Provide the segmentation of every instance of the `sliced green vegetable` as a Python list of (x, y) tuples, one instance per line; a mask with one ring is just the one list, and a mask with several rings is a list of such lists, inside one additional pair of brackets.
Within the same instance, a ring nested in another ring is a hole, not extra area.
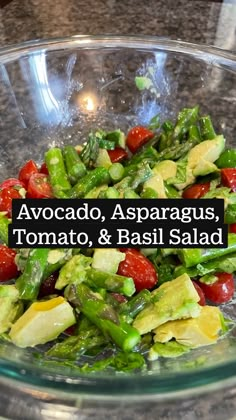
[(69, 191), (71, 187), (65, 167), (62, 153), (61, 149), (57, 148), (53, 148), (48, 150), (45, 154), (45, 161), (49, 174), (50, 182), (53, 190), (54, 196), (60, 198), (62, 193)]

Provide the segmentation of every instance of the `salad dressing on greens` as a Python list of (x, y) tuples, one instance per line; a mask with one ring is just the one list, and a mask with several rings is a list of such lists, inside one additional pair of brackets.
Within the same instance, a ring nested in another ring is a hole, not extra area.
[[(82, 147), (67, 145), (61, 148), (53, 147), (45, 152), (45, 159), (40, 168), (33, 160), (26, 162), (19, 172), (18, 178), (10, 178), (3, 181), (0, 186), (0, 288), (0, 329), (1, 337), (20, 347), (34, 347), (48, 342), (43, 362), (65, 363), (80, 373), (106, 369), (121, 371), (144, 369), (146, 364), (160, 357), (177, 357), (196, 348), (213, 344), (227, 332), (229, 321), (225, 320), (218, 305), (226, 303), (234, 296), (234, 286), (233, 275), (236, 270), (236, 150), (226, 149), (224, 136), (216, 134), (209, 116), (200, 117), (198, 106), (191, 109), (185, 108), (178, 114), (176, 122), (168, 121), (160, 122), (156, 116), (148, 127), (138, 126), (131, 128), (127, 134), (117, 129), (111, 132), (98, 130), (89, 134), (87, 143)], [(11, 222), (12, 198), (102, 198), (106, 199), (139, 198), (157, 199), (166, 198), (224, 199), (225, 209), (225, 222), (229, 225), (228, 248), (216, 249), (165, 249), (160, 247), (147, 249), (63, 249), (53, 250), (45, 248), (11, 250), (8, 246), (8, 226)]]

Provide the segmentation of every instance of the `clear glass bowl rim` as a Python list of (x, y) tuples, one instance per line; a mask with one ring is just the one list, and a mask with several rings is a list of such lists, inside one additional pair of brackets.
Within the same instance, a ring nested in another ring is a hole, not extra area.
[[(86, 375), (82, 376), (57, 374), (53, 372), (47, 372), (43, 369), (27, 364), (19, 366), (17, 363), (0, 360), (0, 383), (2, 375), (3, 380), (28, 386), (39, 387), (47, 390), (51, 390), (69, 394), (85, 395), (115, 399), (116, 398), (145, 399), (161, 399), (175, 396), (184, 397), (188, 395), (219, 389), (226, 386), (234, 386), (236, 382), (236, 359), (223, 363), (219, 366), (205, 369), (199, 368), (193, 371), (170, 374), (162, 376), (158, 374), (145, 375), (111, 376)], [(9, 45), (0, 49), (0, 64), (5, 64), (17, 60), (22, 57), (44, 50), (48, 52), (61, 50), (76, 49), (101, 49), (112, 48), (119, 49), (126, 48), (153, 51), (167, 51), (173, 53), (177, 53), (205, 61), (215, 66), (226, 67), (228, 71), (236, 72), (236, 53), (212, 46), (203, 45), (153, 36), (125, 36), (104, 34), (91, 36), (85, 35), (74, 35), (69, 37), (44, 39), (28, 41), (18, 44)]]
[(3, 64), (10, 61), (16, 60), (22, 56), (31, 54), (40, 50), (53, 51), (63, 49), (69, 49), (72, 47), (81, 49), (84, 48), (125, 48), (149, 50), (162, 50), (184, 54), (201, 59), (215, 65), (218, 63), (222, 65), (226, 64), (236, 71), (236, 52), (223, 49), (210, 45), (196, 44), (179, 40), (173, 40), (165, 37), (145, 36), (140, 37), (133, 35), (126, 36), (120, 35), (112, 35), (107, 34), (103, 35), (76, 35), (60, 38), (39, 39), (10, 45), (0, 48), (0, 63)]

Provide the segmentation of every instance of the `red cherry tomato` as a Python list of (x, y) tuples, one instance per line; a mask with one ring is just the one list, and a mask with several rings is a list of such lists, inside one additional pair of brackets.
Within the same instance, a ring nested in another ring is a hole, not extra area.
[(214, 275), (219, 279), (214, 283), (212, 284), (198, 283), (205, 295), (205, 297), (214, 303), (219, 304), (227, 302), (233, 297), (235, 288), (234, 285), (234, 281), (233, 276), (232, 274), (222, 273), (218, 273)]
[(40, 287), (39, 293), (38, 297), (41, 298), (50, 295), (54, 294), (58, 294), (58, 290), (55, 289), (55, 284), (57, 280), (58, 276), (58, 273), (56, 272), (51, 275), (46, 279), (43, 282)]
[(39, 171), (35, 161), (31, 160), (29, 160), (21, 169), (18, 176), (19, 180), (23, 182), (26, 186), (27, 188), (29, 180), (32, 174), (38, 173)]
[(230, 225), (229, 228), (229, 232), (232, 233), (236, 233), (236, 223), (234, 223)]
[(16, 178), (9, 178), (7, 179), (0, 184), (0, 189), (8, 188), (12, 187), (16, 187), (25, 188), (25, 184)]
[(45, 161), (41, 166), (39, 171), (41, 172), (39, 173), (42, 173), (46, 175), (50, 175), (49, 174)]
[(12, 199), (17, 199), (22, 198), (18, 190), (12, 187), (8, 188), (5, 188), (1, 190), (0, 191), (0, 211), (4, 211), (7, 212), (8, 217), (11, 218), (12, 216)]
[(186, 199), (197, 199), (202, 197), (209, 191), (210, 187), (210, 183), (208, 181), (207, 183), (195, 184), (189, 187), (183, 191), (182, 197)]
[(137, 292), (143, 289), (150, 289), (154, 287), (158, 279), (156, 271), (154, 267), (150, 261), (136, 249), (125, 249), (126, 256), (125, 260), (120, 263), (118, 270), (118, 274), (129, 277), (133, 278)]
[(38, 173), (35, 173), (30, 177), (28, 185), (27, 194), (27, 198), (52, 198), (53, 196), (52, 190), (51, 186), (48, 181), (48, 177), (46, 175)]
[(198, 302), (199, 305), (204, 306), (206, 305), (206, 302), (204, 293), (200, 286), (194, 281), (192, 281), (193, 284), (195, 288), (198, 293), (200, 300)]
[(223, 168), (225, 169), (221, 169), (221, 182), (223, 186), (230, 188), (234, 192), (236, 192), (236, 168)]
[(17, 267), (15, 263), (15, 258), (16, 252), (13, 250), (4, 245), (0, 245), (0, 281), (3, 282), (17, 277), (18, 275), (18, 271)]
[(128, 153), (123, 149), (118, 147), (113, 150), (108, 150), (108, 152), (110, 159), (112, 163), (119, 162), (128, 157)]
[(135, 127), (134, 127), (129, 131), (127, 135), (126, 142), (127, 146), (132, 153), (135, 153), (137, 150), (139, 148), (147, 142), (154, 137), (154, 133), (145, 127), (141, 126), (137, 126)]

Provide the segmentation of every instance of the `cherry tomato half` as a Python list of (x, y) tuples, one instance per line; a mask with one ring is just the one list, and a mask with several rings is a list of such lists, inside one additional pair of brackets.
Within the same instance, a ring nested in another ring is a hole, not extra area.
[(206, 302), (204, 293), (200, 286), (194, 281), (192, 279), (192, 282), (195, 288), (198, 293), (200, 300), (198, 302), (199, 305), (204, 306), (206, 305)]
[(45, 175), (49, 175), (49, 173), (45, 162), (43, 163), (42, 164), (40, 168), (39, 172), (45, 174)]
[(234, 281), (233, 276), (232, 274), (222, 273), (218, 273), (214, 275), (219, 279), (214, 283), (212, 284), (198, 283), (205, 295), (205, 297), (214, 303), (219, 304), (227, 302), (233, 297), (235, 288), (234, 285)]
[(223, 186), (230, 188), (234, 192), (236, 192), (236, 168), (223, 168), (225, 169), (221, 169), (221, 182)]
[(156, 271), (154, 267), (150, 261), (136, 249), (125, 249), (126, 259), (119, 264), (118, 274), (129, 277), (133, 278), (137, 292), (143, 289), (150, 289), (154, 287), (158, 279)]
[(15, 258), (16, 252), (13, 250), (4, 245), (0, 245), (0, 282), (8, 281), (9, 280), (17, 277), (18, 275), (18, 271), (17, 267), (15, 263)]
[(32, 174), (38, 173), (39, 171), (35, 161), (31, 160), (30, 160), (25, 163), (25, 164), (21, 169), (18, 176), (19, 180), (23, 182), (26, 186), (27, 188), (29, 180)]
[(34, 173), (30, 178), (29, 180), (27, 192), (27, 198), (52, 198), (53, 196), (52, 190), (51, 186), (48, 181), (48, 177), (46, 175), (38, 173)]
[(128, 153), (123, 149), (118, 147), (113, 150), (109, 150), (107, 151), (109, 155), (110, 159), (112, 163), (119, 162), (128, 157)]
[(234, 224), (229, 225), (229, 232), (232, 233), (236, 233), (236, 223), (232, 223)]
[(25, 188), (25, 184), (16, 178), (9, 178), (7, 179), (0, 184), (0, 189), (8, 188), (13, 187)]
[(11, 188), (5, 188), (1, 190), (0, 191), (0, 211), (4, 211), (7, 212), (8, 217), (11, 218), (12, 216), (12, 199), (17, 199), (22, 198), (18, 190), (13, 187), (9, 187)]
[(138, 126), (134, 127), (128, 132), (126, 140), (126, 144), (129, 149), (134, 154), (137, 150), (139, 148), (146, 143), (151, 139), (154, 137), (154, 133), (145, 127), (141, 126)]
[(206, 183), (194, 184), (183, 191), (182, 197), (186, 199), (197, 199), (202, 197), (209, 191), (210, 187), (210, 183), (208, 182)]

